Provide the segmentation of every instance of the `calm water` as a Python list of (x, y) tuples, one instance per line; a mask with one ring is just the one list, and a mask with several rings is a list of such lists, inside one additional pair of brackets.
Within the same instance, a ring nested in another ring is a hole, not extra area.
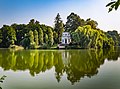
[(120, 60), (119, 55), (120, 57), (120, 51), (119, 49), (113, 50), (66, 50), (28, 50), (16, 51), (4, 49), (0, 49), (0, 76), (5, 75), (6, 75), (5, 81), (1, 84), (0, 85), (3, 89), (120, 89)]

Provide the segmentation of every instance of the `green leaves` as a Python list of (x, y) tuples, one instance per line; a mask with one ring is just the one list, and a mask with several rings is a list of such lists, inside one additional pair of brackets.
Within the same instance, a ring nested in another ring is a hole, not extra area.
[[(3, 82), (7, 76), (3, 75), (0, 79), (0, 83), (4, 83)], [(0, 88), (1, 89), (2, 89), (1, 85)]]
[(113, 1), (109, 3), (105, 6), (107, 7), (112, 5), (115, 4), (115, 1)]
[(74, 13), (72, 13), (67, 17), (67, 21), (65, 25), (65, 31), (72, 32), (73, 32), (80, 26), (84, 25), (84, 20), (80, 18), (80, 16)]
[(114, 9), (117, 10), (120, 4), (120, 0), (116, 0), (118, 1), (112, 1), (105, 6), (110, 8), (109, 9), (108, 12), (110, 12)]
[(91, 28), (91, 26), (89, 25), (88, 25), (81, 27), (79, 26), (76, 30), (76, 31), (72, 33), (72, 43), (75, 44), (79, 45), (81, 48), (93, 48), (98, 49), (105, 48), (109, 48), (114, 46), (113, 41), (113, 39), (107, 37), (107, 35), (103, 32), (101, 31), (103, 30), (99, 30)]

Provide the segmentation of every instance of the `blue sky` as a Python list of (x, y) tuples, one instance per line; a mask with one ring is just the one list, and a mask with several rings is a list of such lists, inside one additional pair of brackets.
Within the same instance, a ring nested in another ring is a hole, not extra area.
[(14, 23), (22, 24), (23, 23), (25, 24), (29, 22), (30, 19), (34, 19), (40, 21), (41, 24), (45, 24), (47, 25), (54, 26), (54, 18), (56, 17), (57, 13), (60, 13), (61, 17), (65, 24), (67, 16), (72, 12), (76, 13), (76, 14), (80, 15), (80, 17), (84, 19), (91, 18), (95, 20), (99, 23), (98, 27), (106, 31), (109, 30), (114, 30), (114, 29), (120, 32), (119, 29), (120, 29), (119, 22), (120, 24), (119, 14), (120, 16), (120, 12), (119, 8), (118, 11), (114, 11), (110, 13), (106, 12), (108, 11), (108, 8), (105, 7), (106, 4), (112, 0), (0, 0), (0, 27), (2, 27), (2, 25), (6, 24), (10, 25)]

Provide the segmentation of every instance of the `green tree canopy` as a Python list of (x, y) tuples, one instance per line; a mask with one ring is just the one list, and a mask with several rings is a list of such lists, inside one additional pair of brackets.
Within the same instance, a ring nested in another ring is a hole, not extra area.
[(72, 13), (67, 17), (67, 21), (65, 25), (65, 31), (72, 32), (74, 32), (79, 26), (83, 26), (85, 24), (84, 20), (80, 18), (80, 16), (74, 13)]
[(112, 38), (108, 38), (107, 36), (102, 30), (92, 29), (90, 25), (88, 25), (81, 27), (79, 26), (77, 30), (76, 28), (76, 31), (72, 33), (72, 43), (80, 46), (80, 48), (99, 48), (97, 49), (104, 48), (110, 48), (114, 46), (114, 43)]
[(15, 44), (15, 42), (17, 39), (16, 38), (16, 34), (15, 29), (10, 26), (6, 25), (5, 25), (1, 28), (2, 32), (2, 46), (5, 47), (9, 47), (11, 45)]

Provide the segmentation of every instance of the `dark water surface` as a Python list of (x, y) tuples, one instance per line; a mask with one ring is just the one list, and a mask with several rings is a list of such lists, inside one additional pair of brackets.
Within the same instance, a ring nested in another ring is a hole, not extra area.
[(120, 51), (118, 47), (117, 49), (113, 50), (28, 50), (16, 51), (5, 49), (0, 49), (0, 76), (5, 75), (7, 76), (2, 84), (0, 82), (0, 86), (4, 89), (120, 89), (120, 60), (119, 55), (120, 57)]

